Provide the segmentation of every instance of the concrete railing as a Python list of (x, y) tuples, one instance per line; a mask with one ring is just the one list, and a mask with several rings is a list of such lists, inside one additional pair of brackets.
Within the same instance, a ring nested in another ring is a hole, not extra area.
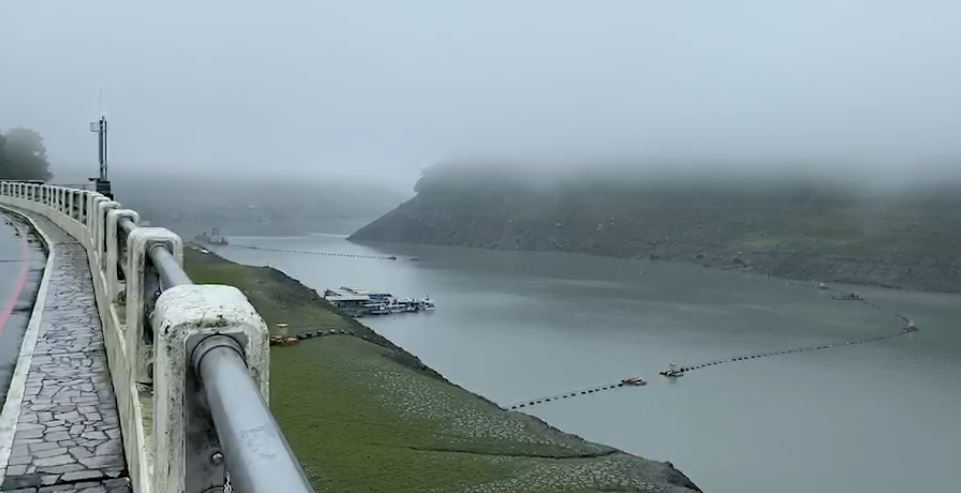
[(138, 226), (139, 214), (96, 192), (32, 183), (0, 181), (0, 202), (44, 216), (77, 240), (87, 251), (113, 386), (117, 397), (126, 459), (134, 491), (147, 493), (202, 492), (229, 489), (254, 493), (311, 491), (309, 484), (267, 406), (269, 375), (268, 331), (264, 322), (241, 292), (232, 286), (194, 285), (182, 269), (183, 249), (181, 238), (167, 229)]

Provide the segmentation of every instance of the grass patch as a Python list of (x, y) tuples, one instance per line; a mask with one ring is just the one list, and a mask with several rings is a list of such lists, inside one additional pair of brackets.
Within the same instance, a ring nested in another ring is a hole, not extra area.
[(354, 320), (343, 316), (307, 287), (272, 268), (244, 266), (189, 249), (185, 252), (185, 268), (196, 283), (231, 284), (241, 289), (270, 326), (283, 321), (293, 329), (322, 327), (347, 328), (370, 339), (341, 335), (306, 340), (293, 347), (273, 347), (271, 353), (271, 406), (291, 445), (318, 491), (406, 492), (457, 491), (471, 492), (646, 491), (686, 492), (695, 487), (682, 474), (666, 464), (653, 462), (566, 434), (527, 414), (507, 411), (445, 380), (414, 357)]
[(313, 327), (354, 328), (353, 321), (339, 316), (319, 294), (287, 276), (282, 272), (270, 267), (243, 267), (216, 256), (203, 254), (189, 247), (185, 252), (185, 266), (192, 280), (199, 284), (225, 284), (237, 287), (245, 294), (273, 331), (278, 323), (287, 323), (292, 331)]

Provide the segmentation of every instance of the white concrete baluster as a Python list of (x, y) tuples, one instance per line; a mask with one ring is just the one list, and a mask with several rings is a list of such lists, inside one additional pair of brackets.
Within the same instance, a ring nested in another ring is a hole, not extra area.
[(156, 353), (154, 383), (154, 412), (155, 464), (164, 466), (155, 468), (153, 485), (156, 492), (184, 491), (189, 478), (188, 471), (192, 462), (209, 460), (209, 451), (202, 450), (203, 444), (190, 443), (186, 431), (191, 424), (184, 418), (193, 414), (187, 410), (199, 397), (196, 389), (188, 393), (188, 375), (192, 376), (191, 353), (200, 342), (210, 336), (220, 334), (230, 336), (238, 343), (252, 378), (266, 401), (269, 389), (269, 362), (268, 331), (264, 322), (240, 291), (231, 286), (183, 285), (166, 290), (157, 301), (152, 320)]
[(126, 280), (125, 290), (126, 294), (126, 333), (127, 353), (132, 359), (132, 377), (134, 382), (149, 383), (153, 380), (150, 372), (152, 361), (152, 341), (145, 338), (145, 314), (154, 300), (153, 295), (159, 293), (159, 280), (154, 270), (147, 261), (148, 248), (165, 243), (182, 266), (183, 251), (182, 242), (179, 236), (164, 228), (140, 227), (129, 234), (127, 239)]

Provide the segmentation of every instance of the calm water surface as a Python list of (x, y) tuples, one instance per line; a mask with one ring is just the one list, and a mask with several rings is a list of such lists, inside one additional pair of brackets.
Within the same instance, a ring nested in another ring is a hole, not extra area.
[(898, 319), (857, 303), (832, 301), (829, 293), (773, 280), (668, 263), (603, 258), (572, 254), (512, 252), (406, 245), (357, 245), (337, 235), (317, 234), (303, 237), (236, 237), (232, 242), (271, 248), (399, 256), (395, 262), (241, 249), (233, 246), (220, 250), (226, 257), (243, 263), (276, 267), (316, 289), (346, 285), (388, 290), (399, 296), (432, 297), (439, 307), (435, 313), (363, 318), (364, 322), (412, 352), (454, 382), (502, 404), (616, 381), (637, 374), (651, 382), (646, 387), (621, 389), (542, 405), (528, 411), (569, 432), (654, 459), (671, 461), (708, 492), (853, 492), (960, 491), (961, 475), (961, 296), (854, 287), (874, 302), (912, 317), (923, 331), (883, 342), (740, 362), (697, 371), (670, 382), (655, 373), (668, 362), (691, 363), (731, 355), (854, 339), (898, 331)]

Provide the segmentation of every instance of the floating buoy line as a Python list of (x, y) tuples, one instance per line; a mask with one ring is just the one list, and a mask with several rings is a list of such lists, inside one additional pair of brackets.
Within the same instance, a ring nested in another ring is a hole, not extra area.
[(530, 399), (512, 404), (506, 407), (512, 410), (533, 406), (553, 401), (590, 395), (607, 390), (612, 390), (626, 386), (623, 382), (619, 382), (615, 384), (609, 384), (580, 389), (547, 396)]
[(398, 257), (392, 255), (388, 256), (376, 255), (354, 254), (348, 253), (304, 250), (300, 250), (276, 248), (251, 245), (245, 245), (231, 244), (232, 247), (255, 250), (284, 253), (316, 255), (341, 257), (377, 260), (388, 260), (393, 261), (398, 260)]
[[(897, 332), (878, 336), (861, 338), (839, 342), (820, 344), (780, 350), (776, 350), (743, 355), (737, 355), (699, 363), (690, 363), (682, 365), (671, 365), (670, 369), (659, 372), (667, 378), (677, 378), (691, 372), (720, 365), (762, 358), (852, 346), (862, 344), (880, 342), (917, 332), (918, 329), (910, 319), (902, 314), (895, 312), (886, 312), (907, 324)], [(623, 381), (619, 383), (603, 385), (520, 401), (504, 406), (508, 409), (515, 410), (526, 408), (554, 401), (592, 395), (601, 391), (618, 389), (626, 386)], [(885, 312), (884, 308), (856, 294), (843, 291), (828, 287), (822, 283), (815, 285), (804, 283), (794, 283), (803, 287), (809, 287), (842, 294), (841, 298), (835, 295), (834, 300), (856, 302), (880, 311)]]

